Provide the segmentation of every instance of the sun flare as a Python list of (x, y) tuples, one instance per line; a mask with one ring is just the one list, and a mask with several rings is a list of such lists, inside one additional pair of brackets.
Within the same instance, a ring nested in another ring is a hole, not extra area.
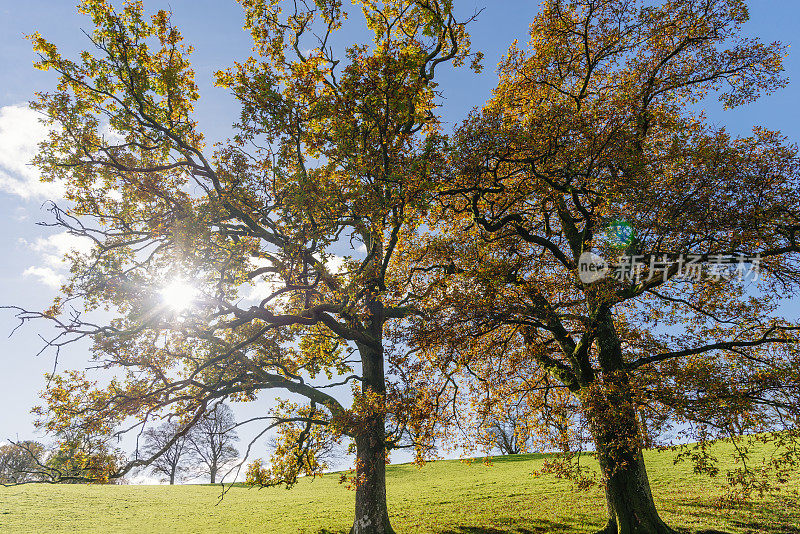
[(199, 292), (194, 286), (182, 279), (176, 279), (161, 289), (160, 293), (163, 303), (177, 312), (182, 312), (187, 310), (192, 307)]

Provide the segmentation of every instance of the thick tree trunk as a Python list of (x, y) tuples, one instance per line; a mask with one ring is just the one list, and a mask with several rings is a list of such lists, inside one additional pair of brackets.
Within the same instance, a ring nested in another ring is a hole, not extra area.
[(601, 385), (597, 384), (592, 387), (592, 394), (585, 396), (584, 404), (589, 415), (590, 427), (595, 444), (597, 458), (600, 465), (605, 488), (609, 519), (608, 525), (600, 532), (607, 534), (665, 534), (674, 532), (659, 517), (652, 495), (642, 452), (641, 435), (636, 412), (632, 402), (627, 378), (619, 373)]
[(363, 431), (356, 437), (357, 455), (356, 473), (357, 481), (355, 500), (355, 519), (350, 534), (393, 534), (393, 530), (390, 524), (386, 496), (386, 486), (385, 475), (386, 455), (384, 439), (384, 417), (375, 417), (363, 427)]
[[(602, 444), (597, 443), (598, 455), (604, 475), (606, 499), (609, 516), (608, 524), (601, 532), (605, 534), (670, 534), (674, 532), (661, 519), (655, 506), (641, 450), (629, 455), (623, 461), (615, 452), (601, 451)], [(623, 466), (622, 461), (626, 462)]]
[(213, 484), (215, 483), (216, 475), (216, 468), (212, 468), (210, 471), (210, 483)]
[(642, 453), (643, 440), (638, 418), (635, 396), (630, 377), (624, 365), (619, 341), (609, 309), (604, 309), (599, 316), (599, 358), (602, 370), (602, 381), (593, 383), (582, 391), (582, 401), (587, 414), (604, 482), (609, 516), (609, 522), (601, 532), (605, 534), (675, 534), (660, 518), (653, 499)]
[[(355, 516), (351, 534), (394, 534), (389, 520), (386, 493), (385, 469), (387, 454), (385, 438), (385, 418), (382, 405), (374, 406), (368, 413), (361, 414), (362, 420), (356, 430), (356, 481)], [(372, 397), (374, 402), (383, 403), (386, 393), (383, 352), (364, 345), (358, 345), (362, 363), (362, 390), (366, 398)], [(380, 303), (372, 303), (375, 307), (373, 313), (377, 316), (373, 326), (372, 336), (380, 342), (382, 335), (382, 308)]]

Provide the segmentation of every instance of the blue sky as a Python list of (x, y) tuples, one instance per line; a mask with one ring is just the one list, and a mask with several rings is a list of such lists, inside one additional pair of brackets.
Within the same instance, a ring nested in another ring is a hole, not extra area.
[[(23, 36), (36, 30), (59, 45), (65, 55), (74, 54), (89, 44), (81, 29), (90, 30), (89, 20), (77, 14), (72, 1), (58, 0), (3, 1), (0, 5), (0, 206), (0, 248), (4, 260), (0, 266), (0, 305), (21, 304), (31, 308), (46, 307), (64, 270), (59, 256), (73, 244), (69, 239), (35, 223), (48, 220), (42, 203), (58, 196), (58, 190), (38, 183), (36, 171), (27, 164), (41, 130), (25, 105), (36, 92), (54, 88), (55, 76), (32, 69), (34, 56)], [(145, 0), (146, 9), (172, 8), (173, 20), (196, 50), (193, 61), (202, 96), (196, 111), (199, 124), (210, 140), (219, 140), (229, 136), (229, 126), (239, 117), (235, 103), (226, 91), (212, 86), (212, 72), (249, 56), (251, 42), (242, 28), (241, 8), (232, 0)], [(456, 7), (464, 17), (481, 8), (485, 9), (471, 28), (474, 48), (486, 54), (484, 73), (477, 76), (466, 69), (441, 71), (440, 87), (445, 95), (443, 114), (450, 127), (466, 116), (469, 110), (485, 102), (497, 80), (495, 66), (514, 38), (526, 42), (527, 28), (538, 8), (538, 2), (515, 0), (457, 0)], [(7, 338), (16, 323), (12, 313), (0, 311), (0, 439), (34, 437), (30, 408), (38, 402), (37, 393), (44, 385), (43, 374), (53, 367), (52, 355), (34, 357), (42, 345), (34, 328), (28, 327)], [(800, 140), (800, 60), (792, 47), (786, 65), (791, 86), (752, 105), (724, 112), (716, 102), (708, 102), (706, 110), (711, 121), (727, 126), (732, 133), (747, 135), (754, 124), (782, 131), (794, 142)], [(744, 32), (770, 42), (775, 40), (798, 47), (797, 23), (800, 19), (800, 2), (793, 0), (752, 0), (751, 19)], [(59, 368), (80, 367), (86, 360), (86, 353), (78, 347), (62, 354)], [(251, 406), (240, 412), (240, 419), (261, 408)]]

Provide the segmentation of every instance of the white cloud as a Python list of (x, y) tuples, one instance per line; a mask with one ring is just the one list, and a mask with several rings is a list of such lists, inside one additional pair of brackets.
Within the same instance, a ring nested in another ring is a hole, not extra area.
[(125, 143), (126, 140), (124, 134), (113, 128), (107, 123), (103, 123), (100, 128), (100, 134), (107, 143), (117, 145)]
[(118, 202), (122, 201), (123, 197), (122, 192), (117, 189), (109, 189), (106, 194), (111, 200)]
[(54, 199), (64, 197), (64, 188), (62, 184), (41, 182), (38, 170), (30, 164), (38, 149), (38, 144), (46, 138), (49, 129), (39, 121), (40, 115), (25, 105), (0, 106), (0, 190), (28, 199)]
[(49, 267), (42, 267), (30, 266), (23, 272), (23, 276), (36, 278), (43, 284), (55, 289), (60, 288), (63, 283), (65, 278), (64, 275), (57, 272), (53, 269)]
[(275, 280), (270, 280), (262, 276), (256, 281), (252, 283), (250, 291), (246, 298), (250, 301), (260, 302), (271, 295), (283, 286), (282, 282)]
[(23, 206), (17, 206), (14, 211), (13, 217), (15, 221), (22, 222), (29, 220), (29, 215), (27, 209)]
[(63, 257), (70, 252), (76, 251), (82, 254), (87, 254), (91, 252), (93, 243), (89, 238), (74, 235), (64, 231), (64, 232), (53, 234), (45, 238), (38, 238), (33, 242), (29, 242), (23, 239), (20, 240), (25, 245), (42, 256), (44, 263), (51, 267), (58, 268), (64, 267)]
[(19, 240), (21, 243), (40, 255), (42, 261), (37, 265), (28, 267), (23, 273), (24, 276), (37, 278), (42, 283), (50, 287), (59, 288), (65, 279), (65, 273), (67, 266), (64, 260), (64, 256), (72, 251), (76, 251), (82, 254), (87, 254), (91, 251), (92, 243), (88, 238), (73, 235), (66, 232), (62, 232), (45, 238), (38, 238), (33, 242), (29, 242), (23, 239)]
[[(326, 256), (326, 259), (324, 263), (328, 270), (332, 274), (341, 274), (343, 271), (345, 259), (343, 256), (340, 256), (331, 254)], [(320, 256), (315, 256), (317, 260), (321, 260)]]
[[(283, 285), (278, 276), (273, 273), (265, 273), (252, 281), (250, 290), (246, 297), (246, 300), (259, 302), (270, 296)], [(250, 261), (254, 268), (268, 267), (272, 264), (268, 259), (256, 257), (250, 257)]]

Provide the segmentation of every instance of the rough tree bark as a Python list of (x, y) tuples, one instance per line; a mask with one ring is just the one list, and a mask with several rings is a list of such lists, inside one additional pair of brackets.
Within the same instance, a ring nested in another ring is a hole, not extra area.
[(608, 523), (601, 533), (606, 534), (675, 534), (659, 516), (653, 498), (642, 452), (642, 438), (630, 375), (625, 369), (620, 340), (614, 326), (611, 310), (604, 306), (598, 315), (598, 352), (603, 382), (596, 382), (583, 393), (583, 404), (586, 409), (605, 488), (609, 519)]
[(357, 460), (356, 469), (357, 483), (355, 501), (355, 519), (350, 534), (394, 534), (389, 519), (386, 497), (385, 468), (386, 453), (384, 439), (384, 416), (375, 414), (363, 427), (363, 431), (358, 433), (356, 437), (357, 451)]
[[(357, 430), (355, 439), (357, 448), (356, 473), (355, 520), (350, 534), (393, 534), (389, 519), (386, 497), (385, 469), (386, 461), (385, 426), (385, 415), (376, 411), (368, 416)], [(359, 346), (363, 368), (363, 393), (374, 393), (382, 397), (385, 393), (383, 353)]]
[[(385, 427), (385, 415), (383, 409), (372, 409), (356, 430), (356, 476), (355, 517), (350, 534), (394, 534), (389, 518), (386, 494), (385, 466), (387, 457)], [(370, 335), (375, 341), (374, 347), (357, 343), (362, 365), (362, 393), (368, 396), (375, 396), (376, 402), (384, 402), (386, 391), (383, 348), (382, 344), (384, 319), (383, 306), (381, 300), (376, 299), (367, 303), (371, 313), (371, 320), (368, 328)]]
[(623, 403), (615, 404), (613, 400), (608, 403), (597, 403), (594, 408), (598, 411), (617, 412), (612, 425), (610, 417), (596, 416), (590, 425), (604, 482), (609, 519), (608, 524), (601, 532), (605, 534), (671, 534), (675, 532), (667, 526), (660, 517), (655, 506), (643, 457), (638, 427), (634, 412), (624, 415), (619, 413), (632, 411)]

